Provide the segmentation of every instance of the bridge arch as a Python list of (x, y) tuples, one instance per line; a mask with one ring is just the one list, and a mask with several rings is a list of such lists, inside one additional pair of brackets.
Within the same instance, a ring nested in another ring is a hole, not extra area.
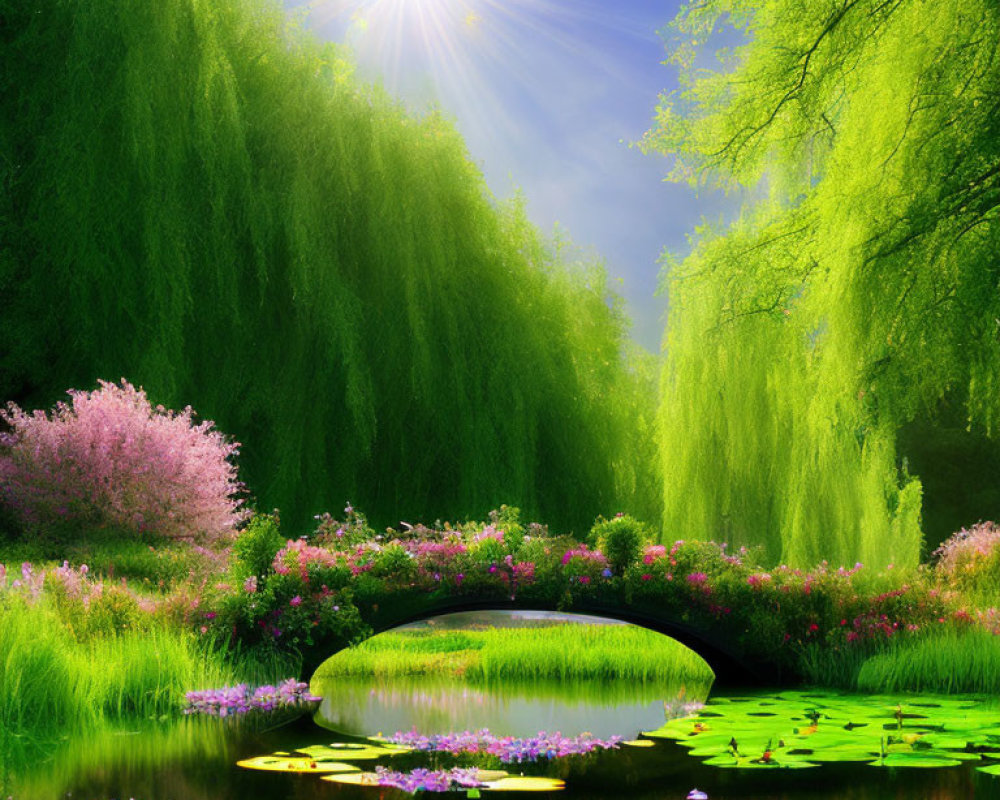
[[(740, 653), (724, 638), (663, 614), (643, 608), (577, 602), (569, 607), (535, 601), (525, 602), (467, 597), (454, 597), (428, 602), (424, 595), (422, 602), (375, 604), (363, 615), (371, 628), (372, 636), (404, 625), (454, 613), (482, 611), (536, 611), (586, 615), (630, 623), (667, 636), (689, 648), (703, 659), (715, 674), (713, 689), (775, 686), (788, 682), (789, 676), (784, 675), (772, 664), (756, 661)], [(321, 663), (347, 647), (318, 644), (304, 653), (303, 671), (308, 681)]]

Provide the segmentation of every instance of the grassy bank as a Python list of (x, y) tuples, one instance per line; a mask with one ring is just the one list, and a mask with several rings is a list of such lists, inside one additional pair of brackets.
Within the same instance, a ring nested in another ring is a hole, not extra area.
[(30, 605), (17, 596), (0, 599), (0, 727), (17, 735), (41, 736), (54, 731), (65, 733), (119, 720), (157, 718), (178, 713), (187, 691), (270, 677), (275, 679), (294, 667), (260, 658), (234, 655), (188, 629), (156, 623), (138, 627), (80, 631), (68, 623), (54, 599), (45, 595)]
[(669, 638), (645, 629), (629, 626), (562, 624), (536, 628), (491, 628), (483, 630), (447, 631), (406, 630), (384, 633), (338, 654), (323, 664), (317, 672), (317, 677), (344, 675), (372, 675), (382, 677), (421, 674), (447, 674), (476, 682), (498, 679), (533, 680), (537, 679), (711, 682), (713, 676), (705, 662), (689, 649)]
[(817, 647), (807, 650), (803, 655), (804, 673), (808, 682), (815, 685), (876, 693), (890, 692), (983, 693), (995, 694), (1000, 692), (1000, 637), (987, 630), (977, 629), (960, 630), (953, 627), (947, 627), (918, 639), (900, 639), (888, 641), (875, 655)]

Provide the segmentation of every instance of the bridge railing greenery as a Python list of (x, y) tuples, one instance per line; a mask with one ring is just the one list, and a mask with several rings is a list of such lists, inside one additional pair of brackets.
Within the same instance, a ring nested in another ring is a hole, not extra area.
[[(0, 573), (0, 610), (44, 605), (77, 639), (170, 627), (186, 631), (229, 651), (300, 662), (303, 675), (337, 650), (406, 621), (469, 608), (516, 608), (596, 613), (640, 623), (675, 636), (712, 662), (712, 653), (721, 653), (777, 683), (805, 679), (830, 685), (856, 686), (863, 667), (905, 660), (907, 653), (933, 654), (939, 642), (949, 642), (952, 654), (972, 641), (981, 653), (996, 651), (997, 591), (990, 577), (998, 567), (1000, 533), (990, 524), (956, 534), (935, 565), (907, 571), (821, 564), (810, 570), (765, 566), (758, 552), (710, 542), (644, 543), (616, 566), (597, 548), (571, 536), (554, 534), (541, 524), (522, 524), (515, 509), (503, 508), (485, 522), (409, 526), (380, 533), (370, 528), (362, 515), (349, 506), (339, 520), (325, 514), (307, 537), (287, 538), (276, 515), (256, 515), (227, 549), (215, 552), (181, 544), (183, 558), (151, 546), (144, 558), (136, 551), (101, 565), (24, 566)], [(621, 528), (642, 529), (631, 517), (616, 517)], [(162, 578), (143, 560), (166, 564)], [(983, 687), (958, 680), (951, 689)], [(970, 662), (970, 674), (983, 671)]]

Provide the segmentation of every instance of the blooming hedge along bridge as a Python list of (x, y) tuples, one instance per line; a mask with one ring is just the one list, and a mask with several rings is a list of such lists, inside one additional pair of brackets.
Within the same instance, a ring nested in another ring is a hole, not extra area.
[(866, 570), (863, 566), (833, 568), (824, 563), (809, 571), (784, 567), (764, 568), (758, 553), (708, 542), (643, 545), (612, 558), (568, 536), (550, 536), (542, 526), (468, 525), (459, 530), (418, 528), (378, 536), (363, 525), (323, 524), (310, 539), (288, 541), (258, 575), (220, 601), (217, 622), (250, 645), (262, 642), (299, 652), (307, 677), (326, 659), (351, 643), (410, 622), (459, 611), (492, 610), (528, 610), (584, 613), (634, 623), (674, 638), (701, 656), (715, 673), (717, 684), (778, 686), (801, 682), (813, 648), (852, 651), (861, 656), (876, 652), (891, 638), (917, 636), (953, 615), (946, 595), (926, 582), (901, 583), (899, 574)]

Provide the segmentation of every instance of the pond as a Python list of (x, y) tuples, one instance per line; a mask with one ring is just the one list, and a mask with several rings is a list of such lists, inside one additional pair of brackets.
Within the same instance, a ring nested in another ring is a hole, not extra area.
[[(406, 797), (395, 790), (331, 784), (316, 775), (263, 772), (236, 767), (237, 760), (350, 740), (347, 734), (389, 732), (415, 725), (427, 732), (489, 727), (499, 734), (522, 735), (556, 727), (568, 736), (586, 730), (601, 736), (614, 731), (629, 737), (656, 727), (667, 738), (649, 738), (650, 747), (630, 746), (539, 764), (507, 766), (508, 772), (555, 776), (566, 781), (565, 799), (683, 800), (695, 786), (714, 800), (749, 798), (760, 800), (940, 798), (1000, 797), (1000, 778), (978, 771), (991, 747), (1000, 747), (1000, 713), (995, 705), (976, 698), (868, 698), (825, 692), (791, 692), (712, 697), (698, 716), (664, 722), (686, 700), (677, 686), (603, 687), (599, 685), (496, 683), (487, 688), (449, 685), (434, 679), (393, 680), (393, 686), (354, 681), (327, 688), (316, 719), (305, 716), (269, 730), (265, 719), (180, 719), (115, 730), (44, 745), (7, 739), (3, 746), (2, 796), (22, 800), (131, 800), (270, 800), (328, 798), (343, 800)], [(449, 756), (409, 753), (380, 760), (398, 769), (453, 763)], [(876, 766), (850, 760), (852, 749), (886, 747), (886, 763), (900, 762), (900, 766)], [(735, 762), (728, 739), (748, 763), (742, 768), (714, 766), (704, 761)], [(813, 768), (788, 768), (819, 756), (825, 750), (833, 759)], [(775, 751), (774, 764), (753, 763), (769, 745)], [(904, 749), (924, 766), (906, 766), (899, 760)], [(788, 738), (782, 751), (776, 739)], [(953, 766), (934, 767), (936, 760)]]

